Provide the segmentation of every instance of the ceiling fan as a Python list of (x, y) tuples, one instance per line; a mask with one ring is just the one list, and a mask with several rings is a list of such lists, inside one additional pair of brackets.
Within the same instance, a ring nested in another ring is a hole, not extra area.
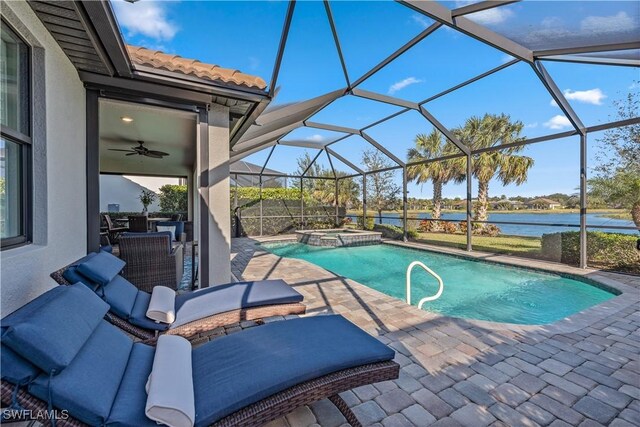
[(165, 156), (169, 156), (169, 153), (154, 150), (150, 150), (143, 145), (145, 141), (138, 140), (137, 142), (139, 145), (127, 150), (123, 149), (110, 149), (108, 150), (113, 151), (128, 152), (124, 156), (140, 155), (148, 157), (161, 159)]

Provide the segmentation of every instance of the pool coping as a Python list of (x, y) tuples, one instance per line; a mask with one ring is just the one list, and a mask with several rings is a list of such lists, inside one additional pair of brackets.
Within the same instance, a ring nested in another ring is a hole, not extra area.
[[(558, 274), (600, 284), (605, 289), (613, 289), (621, 293), (608, 300), (583, 310), (565, 318), (549, 324), (541, 325), (526, 325), (465, 318), (460, 318), (424, 311), (408, 305), (407, 308), (413, 308), (426, 315), (450, 319), (460, 319), (477, 326), (494, 330), (502, 330), (506, 329), (516, 332), (536, 332), (551, 335), (574, 332), (583, 329), (612, 315), (640, 301), (640, 279), (633, 276), (590, 269), (582, 269), (552, 262), (528, 259), (477, 251), (469, 252), (452, 248), (445, 248), (413, 242), (406, 242), (384, 239), (382, 243), (419, 250), (435, 252), (475, 260)], [(258, 243), (281, 243), (297, 242), (295, 236), (285, 235), (277, 236), (254, 238)], [(388, 298), (397, 299), (367, 286), (347, 277), (339, 275), (344, 278)], [(611, 276), (622, 276), (634, 283), (633, 287)], [(305, 260), (296, 259), (310, 264), (318, 268), (324, 268)]]

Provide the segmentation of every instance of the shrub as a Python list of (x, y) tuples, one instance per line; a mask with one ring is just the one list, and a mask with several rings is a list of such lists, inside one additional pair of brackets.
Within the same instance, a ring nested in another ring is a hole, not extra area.
[(407, 229), (407, 235), (408, 239), (417, 239), (419, 236), (418, 231), (417, 231), (413, 229), (409, 229), (408, 231)]
[[(587, 262), (590, 266), (618, 270), (640, 274), (640, 252), (636, 248), (638, 236), (618, 233), (595, 232), (587, 232)], [(542, 255), (548, 259), (572, 265), (578, 265), (580, 256), (580, 243), (579, 232), (573, 231), (547, 234), (542, 235)]]
[[(372, 230), (374, 227), (374, 218), (372, 217), (367, 217), (366, 228), (368, 230)], [(363, 225), (363, 221), (362, 216), (357, 216), (357, 222), (358, 228), (362, 229)]]
[(442, 222), (441, 225), (442, 228), (445, 233), (450, 233), (452, 234), (457, 232), (458, 228), (455, 223), (451, 222)]
[(403, 229), (397, 226), (392, 225), (388, 224), (375, 224), (373, 227), (373, 231), (382, 232), (382, 237), (389, 238), (397, 240), (403, 238)]
[(461, 233), (466, 234), (467, 232), (467, 221), (465, 220), (458, 222), (458, 227)]
[(160, 195), (159, 196), (160, 207), (162, 212), (187, 211), (188, 207), (188, 191), (186, 185), (176, 185), (166, 184), (159, 188)]
[(428, 232), (433, 231), (433, 222), (431, 221), (426, 220), (422, 220), (419, 225), (418, 227), (418, 231), (423, 232)]

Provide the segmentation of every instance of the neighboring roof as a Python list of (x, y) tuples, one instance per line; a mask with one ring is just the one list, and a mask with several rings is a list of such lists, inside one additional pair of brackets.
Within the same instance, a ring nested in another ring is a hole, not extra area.
[[(262, 166), (241, 160), (230, 164), (230, 172), (260, 173), (262, 169)], [(283, 174), (282, 172), (271, 169), (265, 168), (263, 173), (272, 174)]]
[(560, 205), (561, 203), (557, 201), (551, 199), (545, 198), (539, 198), (528, 202), (527, 204), (555, 204)]
[(127, 50), (133, 64), (147, 66), (172, 72), (178, 72), (187, 75), (195, 76), (199, 78), (255, 88), (262, 90), (266, 89), (266, 83), (262, 78), (243, 73), (238, 70), (221, 67), (217, 65), (203, 63), (195, 59), (189, 59), (173, 54), (168, 54), (158, 50), (153, 50), (142, 47), (127, 45)]

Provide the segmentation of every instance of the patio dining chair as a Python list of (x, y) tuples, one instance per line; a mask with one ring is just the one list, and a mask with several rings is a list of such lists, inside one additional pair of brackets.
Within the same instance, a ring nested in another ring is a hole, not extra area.
[(282, 280), (270, 280), (230, 283), (176, 295), (169, 302), (169, 309), (173, 301), (174, 321), (170, 323), (154, 321), (147, 316), (154, 294), (139, 290), (118, 273), (124, 268), (124, 262), (110, 254), (102, 253), (92, 253), (50, 275), (59, 285), (69, 285), (80, 282), (86, 285), (103, 298), (111, 307), (106, 319), (121, 329), (143, 340), (150, 340), (161, 334), (179, 335), (190, 338), (202, 332), (246, 320), (255, 320), (275, 316), (282, 316), (305, 313), (306, 307), (302, 302), (303, 296)]
[(122, 425), (156, 427), (158, 423), (177, 426), (259, 426), (281, 417), (299, 407), (327, 397), (333, 401), (351, 425), (357, 427), (361, 425), (338, 394), (352, 388), (398, 378), (400, 366), (393, 361), (394, 351), (339, 315), (318, 316), (271, 323), (215, 339), (194, 349), (182, 337), (162, 336), (154, 346), (135, 341), (102, 318), (110, 307), (83, 284), (54, 288), (2, 319), (2, 370), (1, 399), (4, 407), (27, 409), (16, 413), (49, 413), (54, 409), (67, 416), (59, 418), (59, 426)]
[(129, 232), (145, 233), (149, 231), (149, 226), (148, 217), (145, 215), (128, 215)]
[(115, 226), (114, 223), (109, 214), (102, 214), (102, 219), (106, 225), (106, 229), (109, 238), (111, 242), (116, 243), (121, 233), (129, 231), (129, 228), (124, 226)]

